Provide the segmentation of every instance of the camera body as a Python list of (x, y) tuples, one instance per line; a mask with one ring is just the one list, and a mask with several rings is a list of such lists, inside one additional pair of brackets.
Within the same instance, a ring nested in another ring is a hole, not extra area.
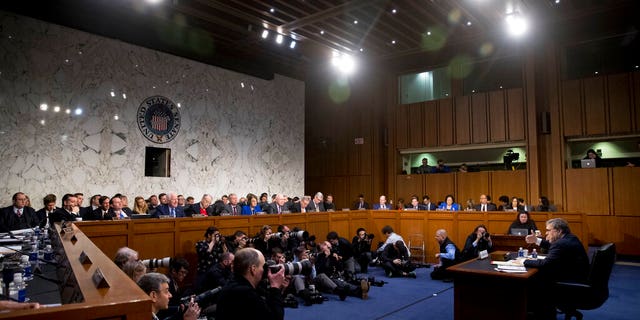
[(142, 262), (145, 266), (146, 267), (150, 269), (155, 269), (161, 267), (166, 267), (168, 268), (171, 262), (172, 257), (167, 257), (163, 258), (154, 258), (143, 260), (142, 261)]
[(484, 239), (488, 239), (490, 237), (490, 233), (489, 232), (485, 232), (484, 234), (483, 232), (483, 237)]
[(373, 234), (366, 234), (366, 238), (369, 240), (373, 240), (375, 237), (375, 235)]

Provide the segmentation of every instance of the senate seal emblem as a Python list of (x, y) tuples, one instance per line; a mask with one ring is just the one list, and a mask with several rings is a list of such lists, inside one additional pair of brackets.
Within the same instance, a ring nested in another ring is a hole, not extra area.
[(137, 121), (139, 129), (143, 136), (155, 143), (166, 143), (174, 139), (180, 130), (181, 124), (181, 120), (179, 111), (175, 104), (168, 98), (161, 96), (153, 96), (145, 99), (140, 105), (137, 112)]

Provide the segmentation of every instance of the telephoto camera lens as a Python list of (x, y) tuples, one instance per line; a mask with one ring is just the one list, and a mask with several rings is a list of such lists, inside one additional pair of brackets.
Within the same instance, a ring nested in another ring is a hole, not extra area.
[(155, 269), (161, 267), (169, 267), (169, 266), (171, 262), (171, 257), (166, 257), (161, 259), (155, 258), (143, 260), (142, 259), (142, 263), (148, 268), (151, 269)]
[(308, 274), (311, 272), (312, 266), (311, 262), (307, 258), (298, 262), (290, 262), (283, 264), (277, 264), (272, 260), (268, 260), (265, 264), (265, 270), (264, 274), (266, 275), (268, 272), (267, 268), (271, 270), (271, 273), (275, 273), (279, 272), (280, 268), (284, 268), (285, 275), (291, 275)]

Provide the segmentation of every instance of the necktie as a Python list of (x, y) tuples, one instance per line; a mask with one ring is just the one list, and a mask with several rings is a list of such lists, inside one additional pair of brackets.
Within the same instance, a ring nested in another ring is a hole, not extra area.
[(173, 217), (175, 217), (175, 213), (174, 208), (171, 208), (170, 212), (170, 216)]
[(17, 212), (18, 217), (21, 217), (22, 215), (22, 209), (18, 209)]
[(125, 218), (125, 217), (123, 213), (124, 212), (120, 212), (119, 216), (121, 220), (122, 219)]
[(237, 215), (237, 211), (236, 206), (232, 206), (233, 215), (235, 215), (233, 216)]
[(319, 212), (319, 204), (314, 205), (316, 206), (316, 212)]
[(480, 211), (486, 212), (486, 206), (484, 203), (482, 206), (482, 210)]
[(278, 213), (281, 213), (281, 207), (278, 205), (277, 204)]

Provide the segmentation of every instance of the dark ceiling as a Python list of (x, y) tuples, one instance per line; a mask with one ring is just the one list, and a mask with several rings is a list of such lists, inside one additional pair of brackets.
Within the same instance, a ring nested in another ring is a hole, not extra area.
[[(530, 43), (551, 37), (574, 41), (626, 32), (637, 32), (639, 1), (625, 0), (546, 0), (327, 0), (161, 0), (156, 4), (151, 4), (146, 0), (53, 0), (44, 1), (26, 0), (1, 2), (0, 8), (55, 23), (268, 79), (277, 73), (304, 80), (316, 68), (327, 64), (333, 52), (338, 51), (352, 54), (364, 63), (395, 69), (411, 68), (407, 61), (423, 59), (422, 64), (433, 65), (461, 50), (489, 42), (499, 46), (522, 45), (506, 36), (503, 29), (504, 14), (510, 4), (532, 20), (534, 37), (525, 41)], [(281, 45), (274, 44), (275, 31), (285, 36), (285, 40)], [(264, 28), (271, 32), (267, 39), (260, 38)], [(295, 49), (288, 48), (291, 38), (297, 42)]]

